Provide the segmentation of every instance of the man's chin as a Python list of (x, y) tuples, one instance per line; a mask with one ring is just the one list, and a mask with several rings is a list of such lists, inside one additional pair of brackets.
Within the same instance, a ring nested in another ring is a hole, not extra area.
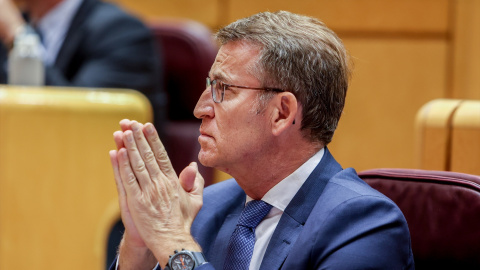
[(201, 164), (206, 167), (215, 167), (215, 160), (211, 153), (205, 152), (207, 151), (200, 150), (200, 151), (198, 155), (198, 159)]

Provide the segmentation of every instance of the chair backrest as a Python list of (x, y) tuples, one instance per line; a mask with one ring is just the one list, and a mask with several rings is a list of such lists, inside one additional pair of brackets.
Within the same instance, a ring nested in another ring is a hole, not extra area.
[(152, 30), (155, 38), (162, 52), (162, 59), (164, 70), (164, 78), (165, 88), (169, 97), (168, 120), (196, 120), (193, 116), (193, 110), (202, 92), (205, 90), (206, 78), (218, 52), (218, 47), (214, 41), (212, 32), (207, 27), (200, 23), (195, 21), (184, 19), (159, 19), (150, 22), (149, 26)]
[(120, 217), (117, 195), (108, 153), (110, 149), (115, 149), (112, 133), (119, 128), (118, 122), (123, 118), (136, 119), (144, 122), (152, 120), (151, 106), (146, 97), (136, 91), (81, 88), (35, 87), (17, 87), (0, 85), (0, 269), (27, 269), (32, 268), (40, 270), (71, 269), (85, 269), (98, 270), (105, 269), (106, 241), (112, 226)]
[(422, 107), (417, 114), (415, 123), (416, 135), (416, 153), (417, 167), (421, 169), (459, 172), (480, 175), (480, 100), (438, 99), (429, 102)]
[(394, 201), (400, 208), (404, 214), (408, 223), (412, 240), (412, 247), (416, 264), (416, 269), (480, 269), (480, 176), (451, 172), (404, 169), (376, 169), (360, 172), (359, 176), (370, 185)]
[(208, 73), (215, 59), (218, 47), (214, 41), (212, 32), (205, 26), (198, 22), (186, 19), (158, 19), (148, 23), (162, 52), (163, 72), (164, 85), (169, 98), (168, 106), (167, 125), (162, 129), (164, 136), (164, 143), (177, 174), (192, 161), (196, 161), (199, 165), (199, 170), (205, 179), (207, 185), (212, 182), (214, 169), (202, 166), (198, 161), (198, 153), (200, 149), (198, 142), (200, 120), (196, 119), (192, 114), (199, 97), (205, 89)]

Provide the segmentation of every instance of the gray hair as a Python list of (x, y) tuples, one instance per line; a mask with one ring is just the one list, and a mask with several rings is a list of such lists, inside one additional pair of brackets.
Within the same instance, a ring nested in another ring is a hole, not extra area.
[(223, 45), (229, 42), (238, 41), (245, 41), (261, 47), (258, 65), (254, 72), (265, 87), (279, 88), (293, 93), (303, 106), (303, 116), (301, 128), (309, 139), (314, 142), (322, 142), (326, 145), (331, 141), (343, 110), (350, 74), (349, 57), (342, 42), (335, 33), (322, 22), (314, 18), (283, 11), (279, 11), (274, 13), (268, 12), (259, 13), (249, 17), (241, 19), (219, 30), (216, 34), (216, 39)]

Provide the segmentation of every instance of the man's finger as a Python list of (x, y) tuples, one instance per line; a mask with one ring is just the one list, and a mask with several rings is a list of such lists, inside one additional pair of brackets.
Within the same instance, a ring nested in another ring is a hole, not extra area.
[(117, 155), (118, 165), (120, 178), (122, 182), (125, 193), (127, 196), (133, 198), (140, 195), (141, 189), (136, 177), (136, 176), (131, 167), (129, 159), (129, 155), (126, 149), (124, 148), (118, 150)]
[(192, 162), (181, 172), (179, 178), (181, 185), (185, 191), (191, 195), (196, 196), (200, 196), (201, 198), (203, 194), (204, 184), (204, 179), (202, 175), (200, 173), (198, 169), (198, 166), (196, 162)]
[(121, 131), (117, 131), (113, 133), (114, 141), (116, 145), (117, 149), (117, 150), (122, 148), (125, 147), (123, 141), (123, 132)]
[(127, 210), (128, 206), (127, 205), (127, 196), (120, 174), (118, 160), (117, 155), (118, 157), (118, 153), (116, 150), (112, 150), (111, 152), (110, 150), (110, 158), (113, 170), (115, 182), (116, 183), (117, 191), (119, 199), (119, 204), (122, 212)]
[(125, 191), (123, 187), (122, 181), (120, 175), (118, 162), (117, 157), (117, 152), (116, 150), (112, 150), (109, 152), (110, 156), (110, 160), (111, 162), (115, 180), (117, 188), (117, 191), (120, 197), (125, 195)]
[(122, 119), (119, 123), (122, 131), (125, 131), (130, 129), (130, 126), (132, 121), (128, 119)]
[(135, 121), (133, 121), (131, 125), (131, 129), (133, 133), (135, 141), (139, 154), (141, 157), (151, 178), (152, 181), (158, 181), (160, 178), (162, 173), (157, 163), (153, 152), (143, 133), (142, 128), (143, 126)]
[(173, 180), (178, 178), (174, 170), (165, 148), (159, 137), (157, 132), (154, 127), (152, 123), (148, 123), (144, 125), (143, 129), (147, 140), (154, 154), (157, 163), (160, 169), (165, 175), (169, 179)]
[(196, 173), (194, 185), (192, 190), (191, 193), (192, 194), (199, 196), (201, 199), (203, 196), (203, 191), (205, 186), (205, 182), (203, 177), (200, 173), (198, 169), (198, 165), (194, 162), (191, 163), (196, 167)]
[(196, 163), (192, 162), (191, 164), (184, 169), (182, 171), (179, 176), (179, 180), (181, 185), (186, 192), (188, 193), (192, 191), (194, 187), (196, 175), (198, 170), (196, 166)]
[[(124, 132), (124, 140), (125, 148), (128, 153), (129, 163), (134, 174), (139, 184), (142, 191), (147, 191), (155, 187), (152, 184), (152, 176), (147, 169), (146, 164), (137, 145), (137, 141), (145, 141), (142, 133), (141, 135), (142, 137), (135, 137), (135, 136), (132, 130), (128, 130)], [(157, 171), (159, 174), (160, 172), (158, 169)], [(153, 177), (159, 177), (158, 176)]]

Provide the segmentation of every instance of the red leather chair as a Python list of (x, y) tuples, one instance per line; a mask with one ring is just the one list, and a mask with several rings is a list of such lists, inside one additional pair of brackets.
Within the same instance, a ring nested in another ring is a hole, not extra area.
[[(215, 59), (218, 48), (214, 41), (212, 32), (204, 25), (195, 21), (184, 19), (161, 19), (148, 23), (162, 52), (164, 88), (169, 98), (167, 120), (167, 124), (163, 132), (165, 145), (177, 174), (192, 161), (198, 161), (198, 152), (200, 148), (198, 142), (200, 121), (193, 116), (193, 111), (197, 101), (201, 94), (205, 89), (206, 78)], [(211, 183), (213, 178), (213, 169), (205, 167), (199, 164), (200, 171), (205, 179), (207, 185)]]
[(374, 188), (378, 190), (394, 201), (403, 212), (409, 225), (411, 235), (413, 251), (417, 270), (428, 269), (480, 269), (480, 176), (452, 172), (403, 169), (376, 169), (360, 172), (359, 176)]

